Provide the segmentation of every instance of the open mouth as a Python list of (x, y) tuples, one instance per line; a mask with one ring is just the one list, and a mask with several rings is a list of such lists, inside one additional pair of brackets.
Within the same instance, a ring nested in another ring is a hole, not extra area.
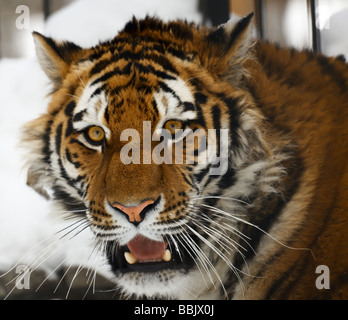
[(154, 272), (166, 269), (181, 269), (186, 271), (192, 267), (194, 263), (191, 257), (192, 253), (191, 254), (185, 250), (176, 247), (172, 244), (167, 242), (158, 242), (141, 235), (138, 235), (126, 245), (122, 246), (118, 246), (112, 241), (108, 242), (107, 249), (107, 256), (110, 264), (114, 272), (120, 272), (124, 273), (131, 272)]

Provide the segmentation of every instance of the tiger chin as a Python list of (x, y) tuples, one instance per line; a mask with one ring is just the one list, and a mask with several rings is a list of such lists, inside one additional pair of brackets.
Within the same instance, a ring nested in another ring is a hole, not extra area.
[[(33, 33), (39, 62), (52, 84), (51, 99), (46, 113), (26, 125), (23, 131), (23, 142), (28, 148), (28, 184), (56, 206), (79, 218), (85, 218), (106, 260), (116, 286), (128, 297), (183, 299), (293, 299), (348, 298), (348, 238), (347, 201), (348, 179), (347, 163), (348, 111), (348, 68), (342, 58), (329, 58), (306, 50), (284, 49), (255, 39), (251, 15), (211, 29), (180, 21), (163, 22), (156, 18), (132, 19), (116, 37), (91, 48), (82, 48), (72, 42), (59, 42), (38, 33)], [(320, 265), (326, 265), (330, 271), (330, 290), (317, 289), (315, 268)]]

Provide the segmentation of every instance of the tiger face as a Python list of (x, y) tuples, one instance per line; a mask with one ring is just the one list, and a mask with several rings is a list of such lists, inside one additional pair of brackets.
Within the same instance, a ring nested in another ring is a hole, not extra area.
[(238, 281), (245, 256), (243, 252), (249, 252), (247, 233), (257, 218), (257, 213), (265, 200), (275, 206), (278, 202), (283, 163), (286, 158), (283, 146), (269, 143), (262, 117), (243, 85), (244, 72), (243, 65), (248, 59), (252, 30), (249, 17), (213, 30), (204, 29), (182, 22), (165, 23), (151, 18), (139, 21), (134, 19), (113, 39), (86, 50), (70, 42), (60, 43), (36, 33), (34, 35), (40, 65), (54, 84), (48, 112), (25, 127), (24, 136), (33, 158), (28, 163), (28, 184), (55, 203), (76, 215), (85, 217), (103, 251), (116, 284), (128, 295), (152, 297), (227, 297), (229, 289)]

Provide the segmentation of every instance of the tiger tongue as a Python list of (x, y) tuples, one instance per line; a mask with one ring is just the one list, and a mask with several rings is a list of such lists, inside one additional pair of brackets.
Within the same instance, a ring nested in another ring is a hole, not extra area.
[(130, 251), (137, 260), (137, 261), (156, 260), (161, 259), (163, 256), (168, 243), (164, 242), (158, 242), (145, 237), (141, 235), (138, 235), (130, 241), (127, 245)]

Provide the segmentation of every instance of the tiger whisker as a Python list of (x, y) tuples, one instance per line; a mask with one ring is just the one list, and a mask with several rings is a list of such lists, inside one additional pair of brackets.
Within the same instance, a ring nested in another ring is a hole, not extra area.
[(78, 70), (75, 70), (75, 71), (78, 76), (80, 81), (84, 87), (85, 89), (87, 87), (85, 83), (83, 82), (79, 73)]
[[(70, 214), (73, 216), (75, 216), (71, 214), (75, 213), (83, 213), (87, 211), (87, 209), (81, 209), (79, 210), (71, 210), (67, 211), (63, 210), (54, 210), (53, 213), (56, 214), (68, 214), (66, 215)], [(61, 218), (61, 216), (60, 216), (57, 218)]]
[[(74, 232), (77, 229), (81, 227), (83, 227), (83, 229), (82, 230), (78, 230), (78, 233), (73, 235), (70, 239), (70, 240), (72, 239), (81, 232), (86, 229), (91, 225), (90, 222), (83, 219), (83, 221), (79, 221), (79, 224), (72, 229), (67, 232), (60, 237), (60, 239), (62, 239), (66, 237), (70, 234)], [(66, 230), (68, 228), (64, 228), (57, 233), (59, 233)], [(76, 223), (72, 224), (75, 225)], [(70, 228), (72, 227), (71, 225)]]
[(83, 224), (81, 223), (86, 222), (86, 218), (82, 218), (80, 219), (57, 231), (56, 232), (55, 234), (57, 234), (61, 233), (66, 230), (77, 224)]
[(205, 204), (201, 204), (201, 205), (210, 209), (225, 216), (230, 218), (230, 219), (238, 221), (253, 227), (260, 231), (279, 244), (286, 248), (293, 250), (302, 250), (309, 251), (313, 254), (311, 249), (307, 248), (297, 248), (289, 246), (274, 237), (269, 233), (264, 230), (258, 226), (250, 222), (243, 219), (237, 217), (233, 214), (225, 211), (221, 209)]
[[(50, 242), (52, 238), (56, 237), (57, 234), (65, 229), (71, 227), (69, 226), (65, 228), (64, 228), (61, 230), (52, 234), (50, 234), (42, 239), (36, 243), (30, 248), (19, 258), (17, 263), (7, 271), (2, 274), (0, 274), (0, 278), (5, 276), (14, 270), (18, 265), (23, 264), (26, 256), (31, 252), (35, 251), (36, 248), (38, 248), (46, 242)], [(52, 222), (63, 220), (62, 219), (62, 217), (60, 216), (58, 217), (56, 217), (55, 221)], [(74, 212), (76, 211), (63, 211), (66, 213)], [(77, 217), (71, 216), (71, 218), (69, 216), (69, 219), (76, 218)]]
[[(181, 228), (183, 232), (177, 235), (177, 238), (180, 243), (193, 260), (195, 263), (207, 287), (208, 287), (208, 285), (206, 281), (202, 271), (199, 265), (199, 261), (200, 262), (209, 279), (214, 286), (216, 286), (215, 285), (208, 267), (206, 262), (210, 262), (208, 258), (206, 256), (193, 240), (191, 238), (187, 233), (187, 232), (180, 224), (180, 230)], [(186, 246), (185, 243), (187, 243), (189, 247), (195, 251), (198, 261), (195, 260), (190, 251)], [(181, 237), (183, 241), (182, 241), (178, 238)], [(180, 255), (180, 250), (178, 249), (177, 249), (179, 253)]]
[(78, 232), (72, 236), (71, 235), (70, 240), (74, 238), (84, 231), (84, 230), (88, 229), (91, 225), (91, 224), (90, 222), (86, 222), (86, 223), (81, 230), (78, 230)]
[[(206, 287), (208, 287), (208, 283), (207, 283), (204, 275), (199, 265), (200, 263), (208, 277), (210, 282), (211, 282), (215, 288), (215, 286), (211, 273), (208, 266), (209, 260), (206, 256), (202, 251), (186, 232), (184, 232), (178, 236), (181, 237), (183, 241), (178, 240), (188, 253), (195, 263), (205, 283)], [(185, 243), (193, 250), (198, 260), (196, 261), (194, 257), (190, 252), (190, 250), (186, 247)]]
[[(43, 263), (57, 251), (63, 246), (66, 244), (61, 240), (68, 234), (69, 234), (75, 230), (82, 225), (83, 225), (84, 222), (81, 223), (81, 224), (76, 227), (72, 230), (71, 230), (61, 237), (57, 239), (46, 248), (43, 250), (41, 251), (43, 251), (37, 258), (38, 261), (41, 257), (44, 257), (48, 251), (52, 249), (51, 248), (57, 245), (57, 243), (61, 245), (59, 246), (55, 249), (38, 264), (31, 270), (34, 271)], [(29, 264), (32, 265), (34, 264)]]
[[(86, 265), (89, 260), (90, 260), (91, 256), (97, 247), (97, 244), (95, 244), (92, 251), (90, 252), (86, 261), (84, 260), (86, 259), (82, 259), (73, 276), (70, 282), (65, 298), (68, 299), (69, 295), (75, 280), (76, 280), (77, 276), (81, 273), (84, 268), (83, 265)], [(84, 297), (86, 296), (90, 288), (90, 285), (89, 285), (86, 292), (85, 291)], [(90, 269), (90, 268), (88, 268), (86, 272), (86, 274), (87, 276)]]
[[(200, 215), (196, 216), (196, 220), (192, 219), (192, 223), (198, 227), (209, 236), (226, 251), (229, 256), (232, 252), (234, 250), (240, 255), (244, 262), (245, 268), (246, 266), (247, 271), (245, 272), (236, 268), (238, 272), (251, 277), (256, 277), (249, 273), (249, 268), (244, 254), (237, 248), (239, 247), (247, 252), (247, 249), (242, 246), (237, 242), (231, 238), (226, 236), (226, 235), (223, 231), (213, 227), (209, 227), (205, 225), (202, 225), (198, 223)], [(221, 254), (225, 256), (226, 260), (223, 259), (229, 266), (231, 262), (221, 251)], [(217, 236), (221, 238), (221, 240), (215, 237)], [(246, 243), (252, 248), (248, 242)], [(220, 226), (217, 222), (218, 228)], [(212, 234), (213, 232), (216, 236)]]
[[(247, 251), (247, 250), (232, 239), (226, 237), (222, 232), (217, 229), (213, 227), (209, 227), (205, 225), (201, 225), (192, 219), (192, 223), (199, 227), (205, 232), (212, 237), (214, 241), (220, 245), (228, 254), (231, 254), (231, 249), (233, 249), (237, 251), (242, 257), (246, 257), (245, 256), (237, 247), (234, 243), (235, 243), (239, 246), (245, 251)], [(212, 235), (214, 234), (217, 236), (221, 237), (221, 240)], [(225, 241), (226, 243), (222, 242)]]
[(197, 200), (214, 199), (226, 200), (238, 202), (248, 206), (252, 206), (252, 204), (248, 203), (247, 202), (236, 198), (232, 198), (223, 196), (201, 196), (197, 197), (192, 197), (192, 200)]
[[(88, 260), (90, 260), (92, 256), (93, 252), (95, 255), (95, 259), (94, 261), (88, 269), (86, 274), (87, 274), (89, 273), (87, 281), (89, 284), (85, 294), (83, 300), (92, 286), (92, 290), (93, 294), (97, 291), (95, 287), (96, 283), (96, 278), (98, 269), (96, 267), (97, 265), (96, 260), (98, 259), (97, 254), (106, 252), (107, 242), (106, 240), (102, 240), (100, 241), (98, 240), (95, 244), (93, 249), (92, 249), (91, 253), (88, 258)], [(115, 291), (116, 289), (112, 290), (98, 290), (98, 292), (104, 291), (102, 292), (111, 291)], [(93, 266), (93, 271), (92, 268), (92, 264)]]
[[(225, 245), (223, 245), (221, 241), (212, 234), (212, 229), (207, 227), (208, 226), (201, 225), (195, 221), (192, 221), (192, 224), (196, 225), (198, 227), (205, 233), (209, 236), (218, 244), (229, 254), (230, 254), (231, 250), (235, 250), (243, 257), (245, 257), (243, 253), (242, 253), (236, 248), (234, 244), (230, 242), (231, 247), (227, 246), (227, 250)], [(214, 245), (214, 246), (219, 253), (218, 254), (227, 265), (231, 266), (240, 272), (242, 272), (243, 271), (239, 270), (234, 266), (233, 266), (231, 262), (225, 254), (219, 249)], [(220, 232), (217, 234), (221, 236)], [(225, 238), (227, 241), (229, 240)]]
[(64, 273), (61, 277), (53, 292), (55, 294), (57, 291), (59, 287), (63, 281), (65, 277), (69, 271), (72, 266), (71, 264), (70, 266), (68, 266)]
[[(34, 272), (46, 261), (53, 255), (61, 249), (67, 242), (61, 240), (64, 238), (64, 237), (83, 225), (87, 221), (78, 221), (74, 223), (53, 234), (50, 235), (44, 239), (34, 246), (31, 250), (33, 250), (41, 244), (48, 241), (48, 240), (56, 237), (58, 233), (68, 229), (75, 225), (77, 223), (81, 223), (72, 230), (71, 230), (61, 237), (51, 242), (41, 250), (39, 252), (34, 258), (25, 263), (25, 265), (28, 266), (29, 277)], [(65, 260), (57, 266), (42, 282), (36, 290), (38, 290), (47, 280), (65, 261)], [(20, 265), (22, 260), (24, 261), (25, 255), (19, 260), (17, 264), (5, 273), (7, 274), (13, 270), (19, 265)], [(8, 285), (15, 281), (23, 275), (19, 274), (11, 280), (5, 285)], [(15, 288), (16, 285), (15, 285), (5, 298), (6, 300)], [(77, 234), (73, 235), (75, 236), (84, 230), (78, 230)]]
[[(25, 264), (27, 267), (28, 276), (30, 277), (32, 273), (38, 269), (42, 263), (44, 263), (49, 257), (60, 249), (62, 245), (59, 247), (50, 252), (51, 248), (55, 246), (58, 240), (56, 240), (47, 247), (41, 250), (41, 253), (36, 257), (28, 263)], [(4, 299), (6, 300), (10, 295), (16, 287), (17, 279), (19, 279), (23, 275), (20, 273), (9, 281), (9, 282), (4, 285), (7, 286), (13, 282), (15, 282), (15, 283), (12, 289), (7, 295)], [(47, 256), (45, 255), (49, 252), (51, 253)], [(35, 263), (35, 261), (40, 261), (39, 263)]]
[[(191, 239), (191, 244), (193, 248), (196, 248), (197, 252), (199, 252), (200, 261), (202, 262), (204, 259), (204, 265), (208, 266), (210, 267), (205, 269), (210, 280), (215, 289), (216, 285), (209, 271), (207, 271), (207, 270), (211, 269), (221, 286), (224, 292), (224, 294), (227, 298), (228, 295), (222, 280), (218, 272), (212, 263), (203, 251), (201, 247), (200, 247), (192, 240)], [(190, 231), (197, 235), (202, 241), (202, 237), (196, 231), (189, 227)], [(211, 249), (215, 251), (215, 249), (213, 245), (208, 242), (209, 243), (206, 243)]]
[[(223, 228), (224, 230), (229, 231), (236, 235), (248, 244), (247, 240), (244, 238), (246, 238), (251, 241), (251, 238), (245, 235), (236, 228), (230, 225), (224, 223), (220, 223), (216, 221), (202, 211), (198, 208), (196, 207), (192, 207), (192, 215), (200, 219), (202, 219), (211, 224), (215, 225), (219, 228)], [(240, 246), (244, 251), (248, 250), (245, 248), (240, 244), (236, 242), (236, 245)], [(214, 213), (212, 216), (216, 217), (220, 216)], [(198, 213), (199, 210), (199, 215)]]
[[(248, 245), (253, 252), (255, 253), (254, 249), (252, 247), (248, 241), (252, 239), (246, 235), (245, 235), (239, 230), (231, 225), (224, 222), (220, 223), (213, 219), (203, 212), (196, 207), (191, 207), (192, 209), (192, 214), (196, 215), (196, 217), (204, 220), (209, 223), (216, 225), (219, 228), (221, 228), (232, 233)], [(245, 248), (239, 243), (231, 239), (236, 245), (245, 251), (247, 251), (247, 249)], [(210, 214), (214, 217), (219, 217), (221, 216), (215, 213)], [(195, 212), (199, 210), (200, 211), (199, 215), (197, 212)], [(227, 217), (223, 217), (221, 218), (225, 218)]]
[(77, 277), (83, 269), (82, 262), (80, 262), (79, 267), (78, 265), (77, 269), (74, 274), (70, 282), (70, 284), (67, 291), (65, 298), (66, 299), (68, 299), (70, 292), (72, 288), (74, 282)]
[(54, 270), (45, 277), (45, 278), (36, 289), (35, 292), (38, 292), (39, 290), (42, 286), (56, 271), (66, 262), (67, 258), (64, 258), (62, 262), (58, 264), (56, 268), (54, 268)]
[(73, 97), (78, 100), (79, 99), (81, 98), (77, 96), (72, 94), (67, 93), (63, 93), (67, 96)]
[[(239, 282), (242, 288), (244, 288), (244, 286), (241, 278), (238, 272), (240, 272), (241, 271), (234, 266), (233, 265), (219, 249), (206, 239), (200, 234), (192, 228), (193, 227), (188, 226), (188, 229), (193, 233), (210, 248), (225, 262), (235, 275)], [(224, 287), (225, 294), (226, 298), (228, 296), (226, 291)], [(221, 284), (223, 288), (224, 286), (221, 280)]]

